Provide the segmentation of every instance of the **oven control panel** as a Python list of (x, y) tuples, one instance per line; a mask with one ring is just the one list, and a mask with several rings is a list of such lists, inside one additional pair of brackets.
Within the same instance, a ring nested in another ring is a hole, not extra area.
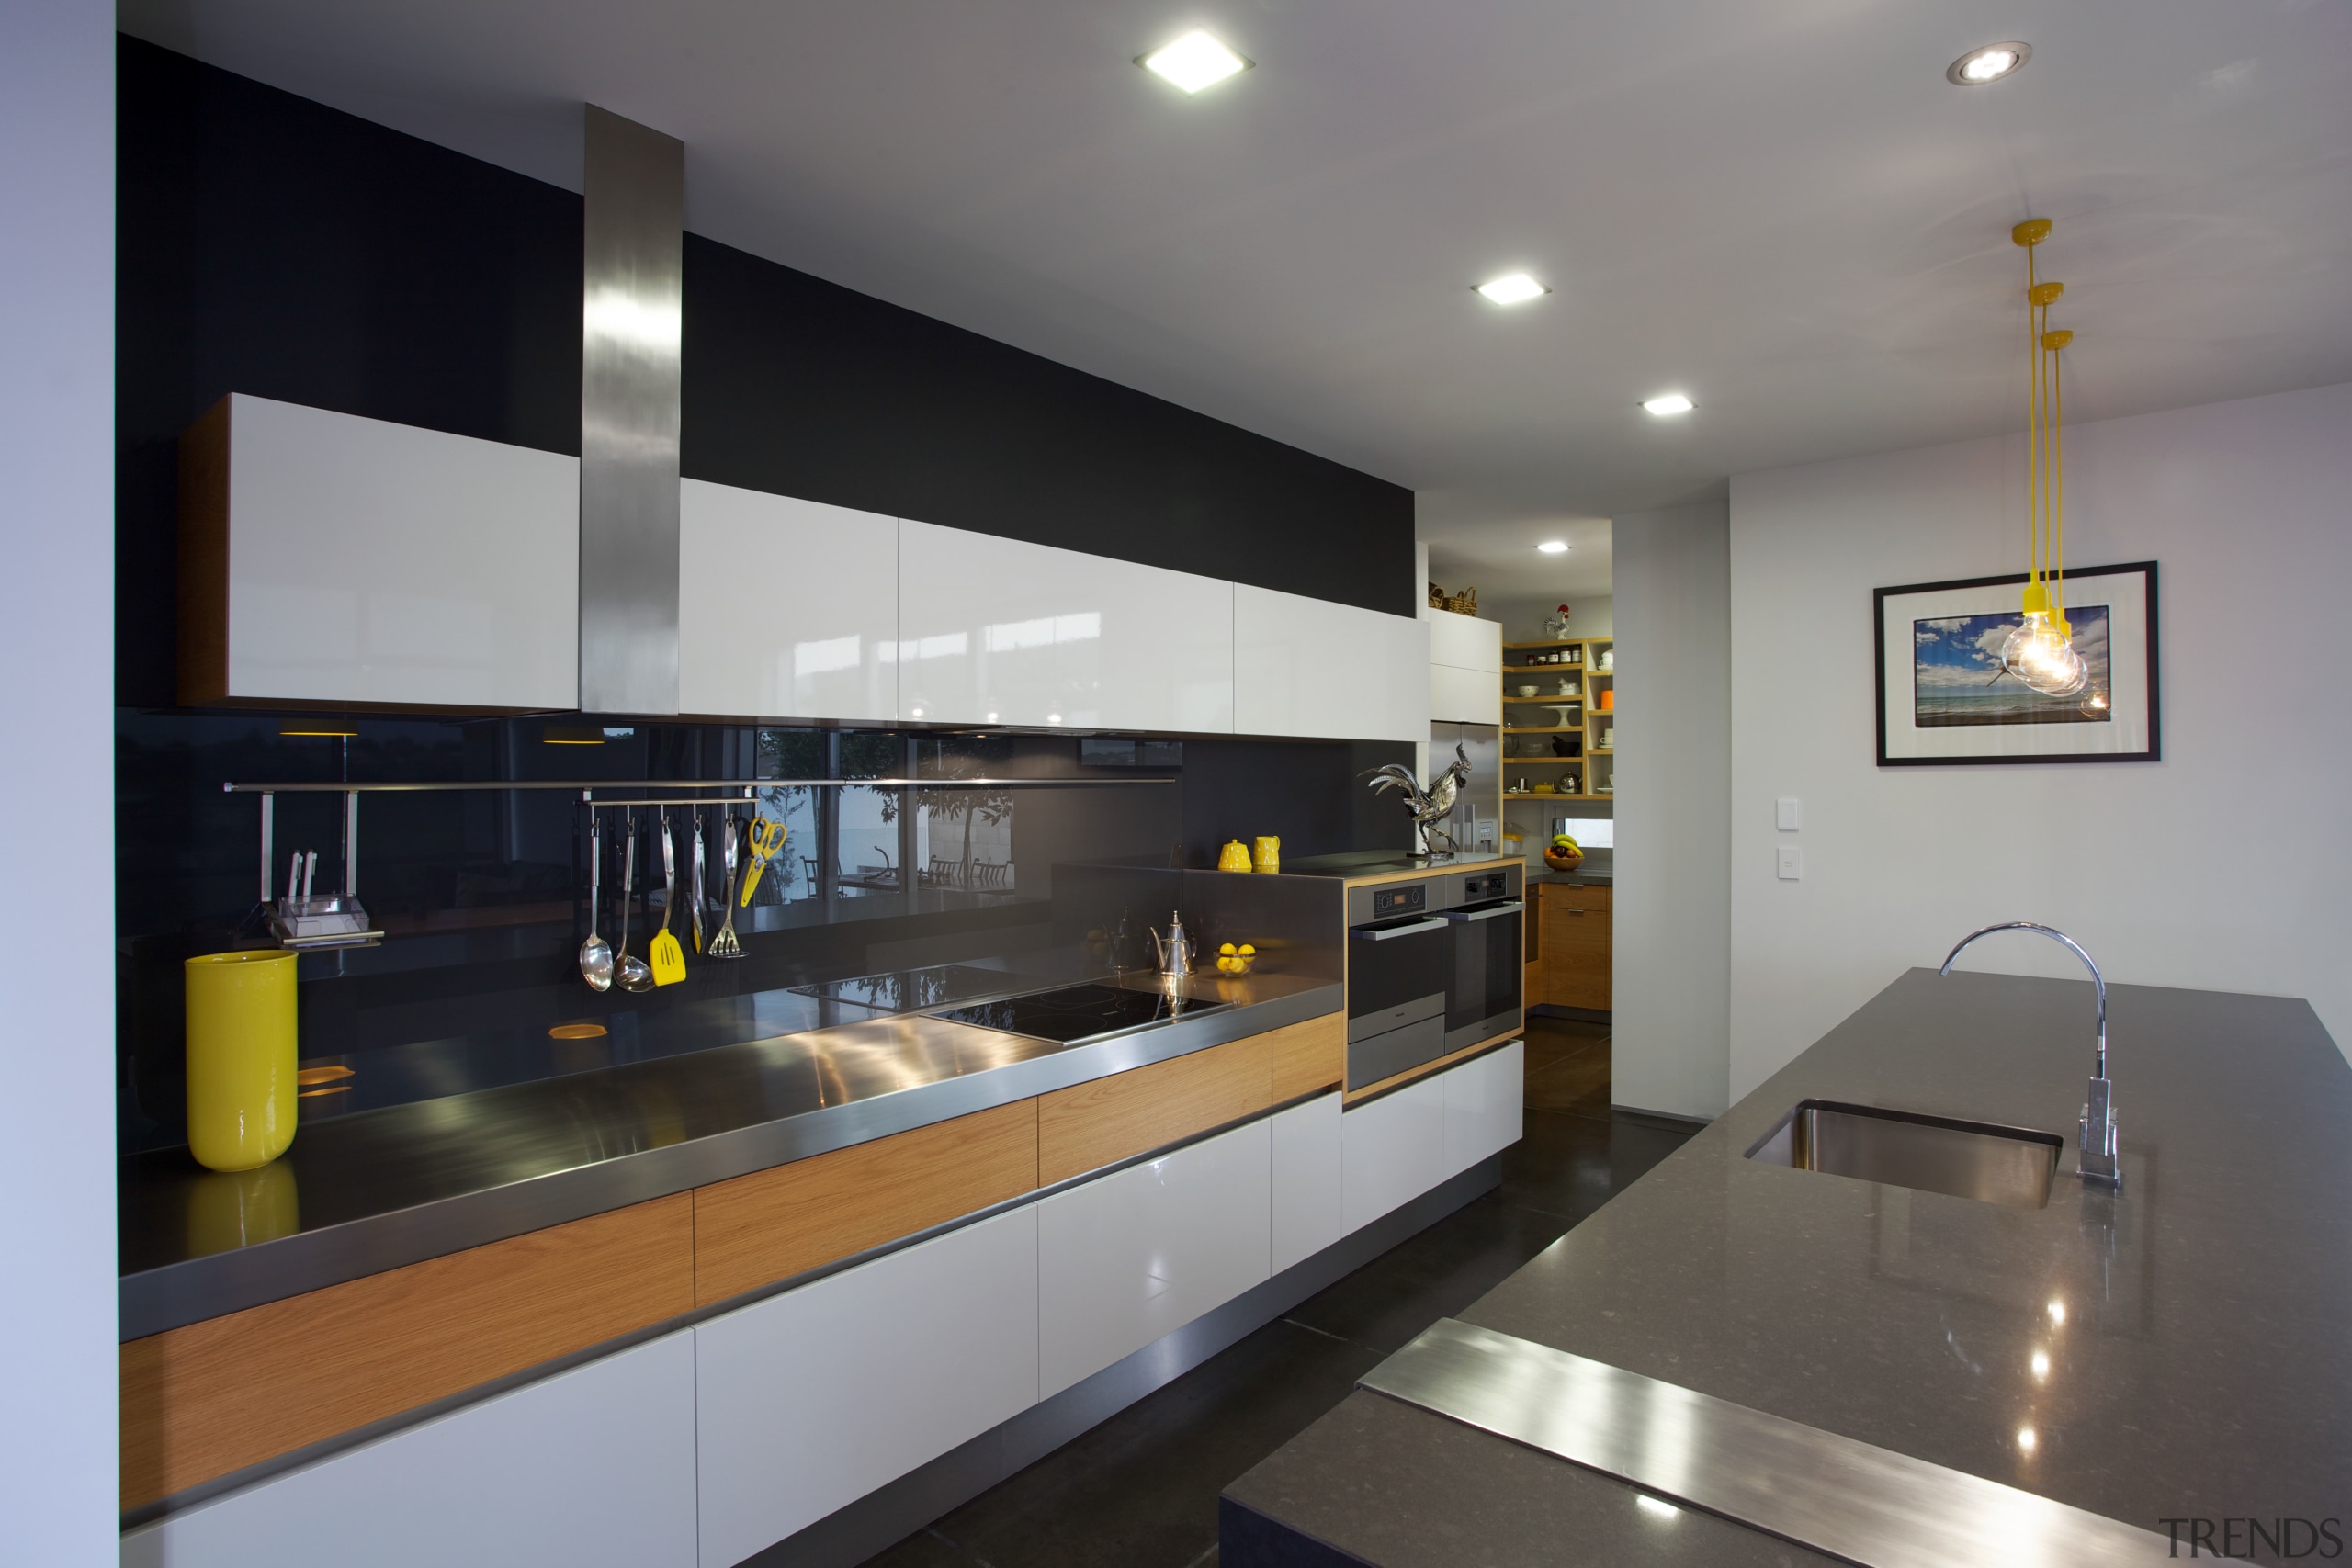
[(1473, 874), (1464, 879), (1463, 903), (1474, 903), (1508, 897), (1508, 880), (1506, 872), (1498, 870), (1484, 874)]
[(1426, 912), (1428, 906), (1428, 886), (1417, 883), (1394, 887), (1375, 888), (1373, 895), (1373, 918), (1376, 919), (1408, 914)]

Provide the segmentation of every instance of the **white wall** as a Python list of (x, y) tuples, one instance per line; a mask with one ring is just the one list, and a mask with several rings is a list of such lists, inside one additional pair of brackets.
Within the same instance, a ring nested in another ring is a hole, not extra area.
[[(2153, 558), (2161, 565), (2162, 763), (1881, 769), (1874, 765), (1871, 589), (2021, 569), (2021, 442), (1998, 439), (1735, 477), (1731, 486), (1732, 771), (1731, 1095), (1743, 1095), (1909, 965), (1932, 964), (1968, 930), (2005, 919), (2036, 919), (2074, 933), (2115, 981), (2308, 997), (2341, 1047), (2352, 1043), (2352, 700), (2342, 665), (2343, 604), (2352, 572), (2352, 384), (2086, 425), (2066, 432), (2066, 557), (2078, 567)], [(1962, 964), (2007, 972), (2080, 976), (2064, 950), (2020, 936), (1981, 942)], [(1776, 879), (1774, 798), (1803, 798), (1804, 880)], [(2132, 1042), (2119, 1037), (2111, 1065), (2128, 1096)]]
[[(13, 1115), (9, 1156), (22, 1181), (15, 1201), (0, 1207), (0, 1562), (95, 1568), (116, 1559), (115, 1279), (112, 912), (112, 808), (107, 788), (62, 789), (19, 765), (0, 775), (0, 816), (10, 821), (10, 873), (18, 888), (41, 894), (0, 901), (0, 952), (41, 953), (38, 981), (15, 987), (0, 1032), (0, 1079)], [(17, 761), (38, 755), (93, 762), (111, 755), (114, 7), (93, 0), (11, 0), (0, 38), (0, 664), (10, 672), (0, 711)]]
[(1549, 638), (1544, 622), (1564, 602), (1570, 607), (1570, 635), (1575, 637), (1608, 637), (1613, 636), (1612, 594), (1534, 597), (1517, 595), (1480, 602), (1479, 617), (1501, 622), (1504, 641), (1536, 641)]
[(1714, 502), (1614, 518), (1614, 607), (1625, 625), (1615, 635), (1617, 710), (1627, 716), (1616, 755), (1611, 1072), (1613, 1102), (1630, 1108), (1710, 1119), (1728, 1106), (1729, 1080), (1730, 570), (1727, 506)]

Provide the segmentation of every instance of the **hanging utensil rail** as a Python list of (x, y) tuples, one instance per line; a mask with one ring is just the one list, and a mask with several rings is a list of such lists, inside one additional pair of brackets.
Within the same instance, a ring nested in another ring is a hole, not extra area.
[[(521, 791), (558, 790), (577, 792), (582, 801), (594, 807), (685, 807), (719, 805), (756, 799), (760, 790), (785, 788), (916, 788), (933, 789), (1173, 784), (1178, 778), (892, 777), (853, 779), (770, 779), (693, 781), (525, 781), (222, 783), (225, 794), (253, 794), (260, 796), (259, 896), (265, 905), (273, 899), (274, 798), (278, 794), (339, 793), (345, 795), (343, 894), (356, 897), (359, 795), (369, 793), (418, 793), (491, 790)], [(636, 793), (660, 790), (731, 791), (729, 795), (673, 795)]]

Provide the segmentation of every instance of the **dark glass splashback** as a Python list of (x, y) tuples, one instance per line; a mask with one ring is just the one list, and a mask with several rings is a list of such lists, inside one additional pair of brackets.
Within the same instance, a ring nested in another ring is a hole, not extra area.
[[(1265, 930), (1300, 897), (1266, 885), (1250, 909), (1199, 874), (1226, 838), (1278, 831), (1290, 856), (1404, 844), (1404, 818), (1363, 789), (1363, 769), (1410, 757), (1400, 745), (884, 732), (554, 717), (395, 717), (119, 709), (118, 719), (118, 952), (121, 1141), (126, 1151), (184, 1141), (182, 961), (196, 953), (272, 944), (261, 907), (260, 797), (223, 784), (568, 782), (662, 795), (662, 780), (840, 781), (765, 785), (731, 809), (783, 822), (788, 839), (735, 922), (745, 957), (722, 963), (687, 952), (687, 978), (646, 993), (590, 990), (576, 960), (589, 928), (590, 810), (576, 789), (369, 791), (358, 797), (356, 888), (381, 944), (300, 957), (300, 1055), (318, 1076), (302, 1106), (306, 1118), (570, 1073), (871, 1015), (852, 994), (819, 983), (920, 966), (982, 963), (1060, 977), (1140, 957), (1111, 952), (1182, 902), (1197, 929)], [(605, 890), (594, 925), (617, 946), (624, 822), (638, 834), (629, 951), (642, 956), (665, 904), (657, 833), (666, 808), (597, 807)], [(291, 855), (317, 852), (316, 893), (342, 890), (345, 795), (334, 790), (274, 794), (272, 891), (281, 894)], [(684, 886), (695, 812), (666, 807)], [(1291, 964), (1319, 974), (1334, 957), (1296, 944)], [(698, 813), (714, 846), (728, 807)], [(1023, 781), (971, 788), (967, 778)], [(688, 930), (683, 896), (673, 929)]]

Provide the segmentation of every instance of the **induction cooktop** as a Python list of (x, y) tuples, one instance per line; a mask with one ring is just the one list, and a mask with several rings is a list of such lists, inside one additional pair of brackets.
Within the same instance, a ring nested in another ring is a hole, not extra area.
[(1118, 1033), (1185, 1016), (1218, 1010), (1231, 1004), (1198, 1001), (1156, 989), (1130, 989), (1083, 982), (1026, 995), (988, 1001), (935, 1013), (938, 1018), (1068, 1044)]

